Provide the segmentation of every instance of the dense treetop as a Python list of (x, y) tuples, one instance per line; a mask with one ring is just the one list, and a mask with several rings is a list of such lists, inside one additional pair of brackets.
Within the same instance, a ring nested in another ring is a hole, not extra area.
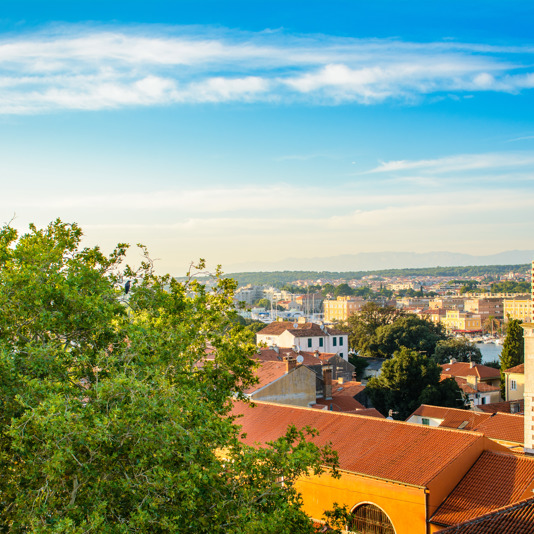
[[(98, 247), (80, 248), (81, 228), (58, 220), (41, 230), (33, 226), (21, 237), (9, 225), (0, 229), (0, 473), (0, 532), (72, 534), (95, 532), (108, 534), (145, 533), (312, 533), (315, 529), (301, 509), (301, 500), (293, 482), (308, 471), (321, 472), (326, 464), (335, 470), (337, 456), (327, 447), (321, 450), (307, 440), (307, 430), (288, 429), (288, 433), (261, 450), (244, 446), (239, 439), (239, 428), (229, 415), (234, 395), (241, 397), (243, 390), (254, 381), (252, 334), (237, 323), (231, 300), (236, 283), (215, 273), (211, 290), (196, 282), (193, 269), (182, 284), (169, 276), (157, 276), (144, 247), (145, 259), (138, 268), (123, 266), (127, 245), (121, 244), (107, 257)], [(131, 291), (125, 296), (124, 283), (131, 279)]]

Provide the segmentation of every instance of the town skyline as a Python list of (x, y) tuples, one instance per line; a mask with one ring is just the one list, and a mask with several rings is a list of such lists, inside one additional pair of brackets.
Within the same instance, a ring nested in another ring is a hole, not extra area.
[(110, 249), (116, 242), (146, 243), (160, 270), (180, 276), (199, 256), (229, 272), (248, 261), (266, 265), (288, 258), (322, 258), (389, 251), (421, 254), (438, 251), (484, 256), (506, 251), (531, 249), (530, 230), (533, 222), (534, 104), (533, 42), (529, 26), (534, 10), (528, 2), (500, 3), (452, 2), (436, 7), (420, 1), (401, 6), (389, 1), (357, 3), (333, 0), (326, 9), (323, 2), (254, 2), (181, 2), (173, 7), (157, 0), (148, 10), (139, 2), (95, 2), (73, 6), (59, 1), (47, 2), (46, 10), (34, 1), (5, 2), (0, 28), (0, 172), (3, 190), (0, 202), (1, 221), (25, 231), (31, 221), (42, 227), (55, 218), (81, 224), (88, 245), (99, 243)]

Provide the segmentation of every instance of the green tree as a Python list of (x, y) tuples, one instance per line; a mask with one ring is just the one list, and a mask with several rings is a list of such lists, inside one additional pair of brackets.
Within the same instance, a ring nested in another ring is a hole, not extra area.
[(399, 317), (392, 323), (379, 327), (376, 331), (376, 339), (373, 346), (373, 350), (383, 357), (389, 358), (396, 351), (403, 347), (423, 352), (428, 356), (434, 353), (437, 343), (442, 340), (446, 339), (446, 335), (443, 326), (421, 318), (413, 314), (409, 314)]
[(355, 367), (356, 379), (361, 380), (365, 373), (365, 369), (368, 367), (369, 363), (366, 358), (353, 354), (349, 355), (349, 362)]
[(522, 320), (512, 319), (507, 323), (507, 334), (504, 341), (502, 351), (500, 356), (501, 368), (501, 394), (504, 398), (505, 392), (505, 376), (504, 371), (519, 364), (524, 363), (524, 347), (523, 330), (521, 326)]
[(376, 339), (377, 331), (380, 327), (391, 324), (398, 318), (402, 316), (403, 312), (391, 306), (382, 307), (372, 301), (364, 305), (358, 314), (351, 315), (347, 322), (343, 327), (349, 334), (349, 345), (362, 356), (367, 357), (378, 357), (382, 355), (376, 351), (377, 340)]
[(347, 284), (346, 283), (342, 283), (337, 286), (334, 291), (334, 297), (336, 298), (340, 296), (350, 296), (354, 294), (354, 292), (352, 288)]
[(469, 362), (471, 361), (478, 364), (482, 363), (482, 354), (480, 350), (475, 344), (464, 338), (452, 338), (438, 341), (432, 357), (439, 364), (443, 364), (449, 362), (452, 358), (459, 362)]
[[(122, 243), (108, 257), (97, 248), (80, 248), (81, 229), (57, 220), (42, 231), (31, 225), (30, 232), (20, 237), (9, 225), (0, 230), (0, 473), (0, 531), (12, 533), (169, 533), (314, 532), (312, 524), (301, 510), (301, 499), (294, 486), (297, 478), (309, 472), (321, 472), (324, 464), (336, 469), (336, 455), (327, 447), (320, 449), (307, 440), (312, 430), (289, 428), (286, 435), (259, 450), (241, 444), (239, 428), (231, 416), (234, 395), (242, 397), (243, 389), (254, 382), (251, 334), (236, 324), (232, 301), (235, 282), (216, 273), (211, 289), (196, 281), (193, 269), (182, 284), (170, 276), (156, 276), (147, 254), (137, 270), (122, 264), (128, 246)], [(125, 280), (132, 280), (132, 289), (126, 297), (123, 288)]]
[(374, 406), (384, 415), (388, 415), (389, 410), (393, 411), (395, 419), (404, 420), (423, 403), (457, 407), (463, 407), (461, 392), (455, 381), (446, 381), (440, 382), (441, 369), (435, 361), (414, 350), (403, 347), (392, 358), (383, 364), (381, 374), (377, 377), (371, 378), (367, 384), (366, 391)]

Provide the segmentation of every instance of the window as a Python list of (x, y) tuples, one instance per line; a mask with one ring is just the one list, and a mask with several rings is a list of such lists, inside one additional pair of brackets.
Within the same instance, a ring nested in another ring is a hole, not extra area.
[(333, 340), (333, 345), (334, 347), (337, 346), (337, 339), (334, 335)]
[(423, 416), (422, 420), (422, 424), (428, 426), (430, 425), (430, 420), (428, 418), (424, 418)]
[(324, 342), (323, 338), (319, 338), (319, 347), (323, 347), (324, 343)]
[(343, 346), (343, 337), (340, 336), (339, 339), (339, 346)]
[(511, 380), (511, 382), (510, 389), (513, 390), (517, 390), (517, 385), (516, 380)]
[(312, 346), (312, 338), (308, 338), (308, 348), (311, 348)]
[(393, 526), (386, 514), (379, 508), (372, 504), (363, 504), (352, 511), (352, 517), (349, 523), (348, 528), (350, 531), (362, 534), (394, 534)]

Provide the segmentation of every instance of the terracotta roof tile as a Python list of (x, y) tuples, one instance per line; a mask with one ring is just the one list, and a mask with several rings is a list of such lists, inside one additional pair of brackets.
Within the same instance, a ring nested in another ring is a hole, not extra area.
[(517, 502), (532, 494), (531, 490), (534, 486), (534, 458), (486, 451), (479, 458), (472, 467), (431, 518), (430, 522), (445, 526), (453, 525), (470, 520), (497, 509)]
[(534, 498), (530, 498), (511, 505), (500, 508), (490, 513), (460, 524), (441, 530), (440, 533), (447, 534), (534, 534)]
[(497, 403), (493, 403), (482, 405), (478, 405), (477, 408), (487, 413), (494, 413), (498, 412), (507, 413), (512, 413), (511, 408), (512, 405), (518, 405), (518, 410), (514, 413), (518, 414), (524, 412), (524, 399), (520, 399), (513, 401), (505, 401)]
[(505, 370), (504, 372), (507, 373), (511, 373), (524, 374), (524, 364), (520, 364), (516, 366)]
[(286, 362), (272, 361), (265, 361), (255, 371), (255, 376), (258, 378), (259, 382), (246, 389), (244, 393), (251, 394), (266, 386), (268, 384), (282, 377), (286, 372)]
[(234, 405), (233, 414), (243, 416), (236, 421), (246, 435), (245, 442), (250, 445), (261, 444), (274, 440), (285, 433), (288, 425), (293, 424), (298, 428), (309, 426), (318, 430), (320, 434), (312, 440), (320, 446), (331, 442), (339, 456), (340, 468), (349, 471), (425, 487), (445, 466), (483, 438), (481, 434), (429, 427), (382, 419), (329, 411), (286, 406), (277, 404), (256, 402), (255, 407), (237, 401)]
[(331, 334), (323, 331), (319, 324), (311, 323), (303, 323), (283, 321), (276, 321), (271, 323), (257, 333), (257, 335), (280, 335), (287, 330), (296, 337), (308, 337), (327, 336)]
[(522, 415), (501, 413), (498, 412), (493, 414), (487, 419), (479, 423), (475, 428), (476, 431), (483, 433), (487, 436), (492, 439), (512, 442), (520, 444), (524, 444), (524, 418)]
[(333, 395), (333, 399), (317, 399), (316, 404), (326, 406), (330, 409), (334, 411), (341, 412), (352, 412), (356, 410), (361, 410), (366, 408), (363, 405), (350, 396), (346, 395), (342, 395), (338, 396)]
[[(475, 429), (477, 425), (489, 418), (492, 415), (466, 410), (426, 405), (422, 405), (411, 415), (417, 415), (423, 417), (433, 418), (442, 420), (441, 427), (458, 429), (461, 425), (463, 430), (471, 430)], [(468, 423), (467, 425), (463, 426), (464, 421)]]
[(470, 363), (460, 362), (451, 364), (449, 363), (441, 365), (442, 369), (442, 375), (456, 377), (476, 376), (483, 380), (485, 379), (500, 378), (500, 370), (480, 364), (475, 364), (472, 368)]
[[(410, 417), (414, 415), (442, 420), (439, 426), (449, 428), (459, 429), (461, 425), (463, 430), (471, 430), (482, 433), (491, 439), (516, 443), (523, 444), (524, 420), (522, 415), (515, 414), (495, 413), (484, 413), (467, 410), (426, 405), (421, 405)], [(467, 425), (463, 424), (467, 421)]]
[(262, 361), (283, 361), (284, 356), (292, 356), (296, 358), (300, 355), (303, 357), (303, 365), (321, 365), (322, 361), (318, 358), (314, 352), (302, 351), (297, 353), (290, 348), (279, 348), (278, 351), (270, 348), (260, 348), (259, 353), (253, 354), (251, 358)]

